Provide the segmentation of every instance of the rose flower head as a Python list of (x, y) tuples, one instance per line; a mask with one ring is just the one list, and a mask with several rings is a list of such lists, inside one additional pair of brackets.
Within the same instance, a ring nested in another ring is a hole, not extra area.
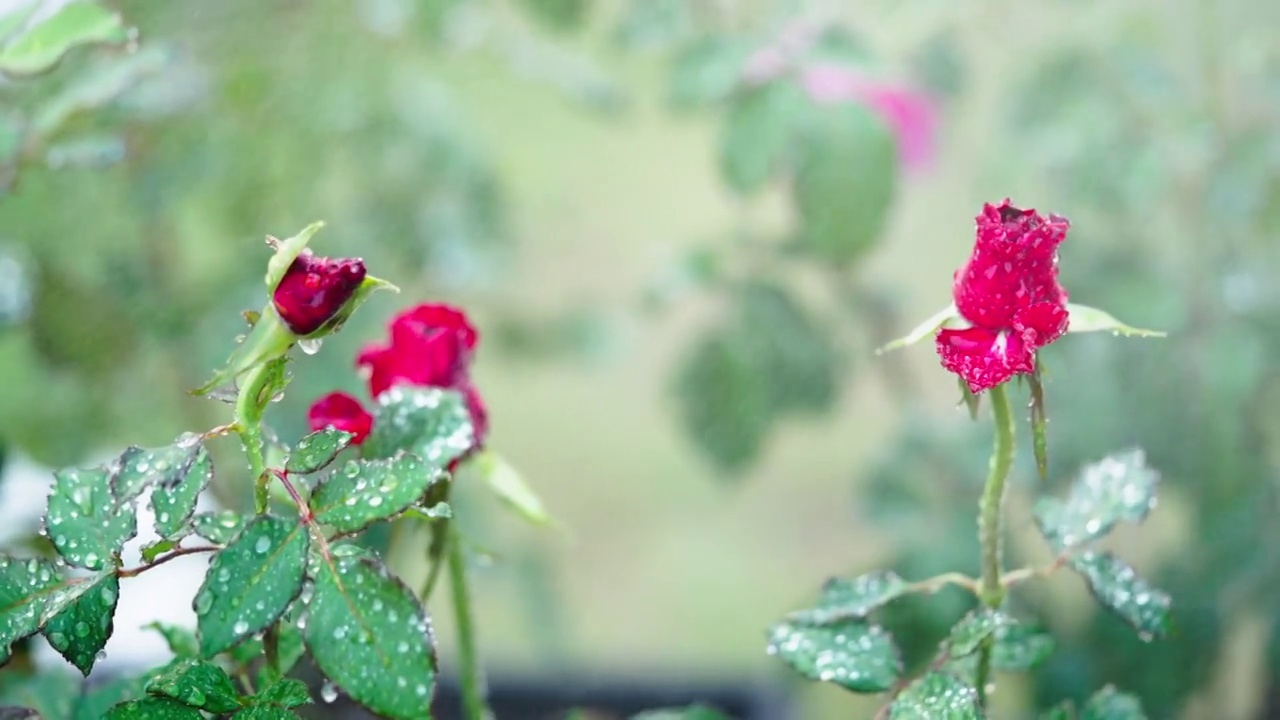
[(1063, 336), (1068, 326), (1067, 293), (1058, 282), (1057, 249), (1066, 236), (1070, 222), (1056, 215), (1043, 216), (1033, 210), (1017, 208), (1007, 199), (997, 205), (987, 204), (977, 219), (977, 237), (970, 259), (954, 275), (953, 298), (958, 314), (971, 325), (964, 329), (939, 329), (935, 343), (944, 367), (963, 378), (975, 394), (1005, 382), (1016, 374), (1033, 372), (1036, 351)]
[(366, 267), (360, 258), (333, 259), (316, 256), (309, 251), (303, 251), (292, 262), (273, 291), (272, 302), (276, 311), (289, 329), (298, 336), (306, 336), (318, 331), (337, 315), (361, 286), (366, 276)]

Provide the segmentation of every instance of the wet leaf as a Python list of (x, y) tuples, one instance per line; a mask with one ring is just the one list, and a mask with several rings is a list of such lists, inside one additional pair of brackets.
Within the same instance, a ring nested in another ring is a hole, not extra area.
[(301, 717), (291, 711), (275, 705), (267, 704), (253, 706), (241, 710), (232, 716), (232, 720), (296, 720)]
[(1140, 701), (1135, 696), (1121, 692), (1112, 686), (1107, 686), (1095, 693), (1084, 706), (1080, 714), (1080, 720), (1145, 720), (1147, 716), (1143, 710)]
[(34, 558), (28, 560), (0, 557), (0, 664), (9, 659), (12, 644), (37, 632), (67, 602), (61, 597), (67, 584), (56, 566), (47, 560)]
[(151, 495), (151, 504), (155, 517), (155, 527), (157, 534), (164, 538), (174, 539), (186, 534), (187, 523), (194, 512), (199, 495), (207, 486), (212, 479), (214, 470), (211, 457), (201, 445), (181, 478), (175, 481), (161, 480)]
[(971, 678), (976, 666), (974, 662), (983, 642), (990, 637), (992, 641), (992, 666), (997, 670), (1008, 672), (1026, 671), (1044, 661), (1053, 652), (1055, 645), (1052, 636), (1038, 627), (1021, 622), (1004, 613), (983, 609), (978, 609), (965, 616), (952, 630), (948, 642), (948, 652), (953, 661), (947, 668), (959, 677)]
[[(277, 669), (278, 676), (286, 675), (300, 659), (305, 651), (301, 630), (288, 621), (282, 621), (276, 624), (278, 636), (278, 658), (280, 665)], [(239, 665), (248, 665), (264, 655), (264, 644), (261, 637), (254, 636), (239, 643), (229, 651), (230, 658)]]
[(831, 578), (824, 585), (817, 607), (791, 613), (787, 619), (794, 623), (821, 625), (865, 618), (870, 612), (900, 596), (906, 589), (906, 583), (892, 571), (878, 571), (851, 579)]
[(738, 85), (744, 63), (751, 51), (749, 44), (744, 40), (719, 34), (707, 36), (687, 46), (674, 56), (671, 70), (668, 101), (672, 108), (678, 110), (690, 110), (720, 102), (728, 98)]
[(312, 699), (307, 685), (301, 681), (289, 678), (284, 678), (263, 690), (252, 700), (257, 704), (272, 704), (287, 708), (291, 708), (311, 703)]
[(976, 420), (980, 406), (981, 396), (972, 392), (964, 378), (958, 376), (957, 380), (962, 396), (961, 402), (964, 404), (972, 420)]
[(196, 659), (188, 659), (179, 662), (149, 681), (146, 689), (148, 693), (170, 697), (187, 705), (215, 713), (229, 712), (240, 707), (239, 695), (232, 680), (222, 668), (207, 661)]
[(415, 388), (401, 385), (392, 388), (379, 395), (375, 416), (374, 429), (363, 445), (363, 456), (373, 458), (390, 458), (399, 451), (410, 451), (431, 466), (444, 467), (470, 450), (476, 442), (469, 412), (461, 395), (455, 392), (433, 388)]
[(729, 720), (729, 717), (717, 710), (703, 705), (692, 705), (684, 708), (665, 708), (642, 712), (632, 716), (630, 720)]
[(1136, 570), (1111, 553), (1087, 552), (1071, 559), (1070, 566), (1083, 576), (1098, 602), (1133, 627), (1141, 639), (1150, 640), (1164, 635), (1168, 628), (1171, 599), (1167, 594), (1153, 587), (1137, 574)]
[(1131, 327), (1122, 323), (1111, 315), (1099, 309), (1074, 303), (1068, 303), (1067, 308), (1069, 320), (1068, 333), (1108, 331), (1115, 335), (1121, 335), (1139, 337), (1165, 337), (1168, 333)]
[(284, 468), (288, 473), (307, 474), (316, 472), (328, 466), (342, 450), (349, 446), (354, 438), (354, 434), (332, 428), (327, 428), (312, 433), (302, 438), (290, 452)]
[(776, 625), (770, 630), (768, 652), (783, 660), (802, 676), (811, 680), (830, 682), (859, 693), (875, 693), (887, 690), (898, 680), (901, 668), (897, 650), (889, 634), (879, 627), (858, 621), (847, 621), (839, 624), (815, 626), (784, 622)]
[(240, 513), (229, 510), (217, 512), (208, 512), (195, 515), (192, 520), (192, 527), (196, 534), (216, 544), (224, 545), (229, 542), (242, 531), (247, 518)]
[(315, 588), (308, 605), (308, 621), (305, 630), (306, 645), (320, 670), (354, 700), (380, 716), (409, 720), (428, 717), (435, 685), (436, 661), (434, 642), (428, 618), (413, 594), (375, 559), (359, 557), (319, 557), (313, 569)]
[(433, 484), (441, 481), (445, 474), (442, 467), (426, 463), (414, 455), (401, 453), (390, 459), (350, 461), (323, 481), (312, 494), (310, 505), (318, 522), (332, 527), (339, 533), (356, 532), (378, 521), (394, 517), (419, 501)]
[(182, 659), (199, 657), (198, 641), (194, 633), (190, 629), (157, 621), (144, 626), (145, 629), (151, 629), (161, 634), (170, 650), (176, 657)]
[(729, 187), (740, 195), (749, 196), (760, 190), (775, 172), (780, 169), (801, 117), (808, 107), (802, 91), (791, 81), (784, 79), (748, 90), (736, 98), (729, 108), (721, 134), (719, 161), (721, 173)]
[(116, 706), (104, 716), (103, 720), (203, 720), (204, 716), (197, 710), (173, 699), (161, 697), (149, 697), (127, 702)]
[(118, 501), (112, 494), (109, 474), (104, 468), (67, 468), (56, 472), (54, 486), (49, 498), (45, 524), (47, 535), (62, 558), (74, 566), (96, 571), (102, 570), (117, 561), (121, 547), (136, 534), (136, 516), (134, 508), (127, 502)]
[(274, 292), (280, 281), (297, 256), (304, 251), (314, 235), (326, 224), (322, 221), (318, 221), (309, 225), (294, 236), (282, 241), (269, 236), (267, 240), (275, 246), (275, 252), (269, 260), (265, 282), (268, 292)]
[(964, 657), (978, 652), (984, 642), (999, 630), (1013, 620), (1003, 613), (981, 608), (970, 613), (954, 626), (948, 639), (948, 652), (952, 658)]
[(910, 684), (891, 705), (889, 717), (893, 720), (932, 720), (944, 718), (948, 720), (980, 720), (985, 717), (978, 703), (977, 690), (949, 673), (933, 671)]
[[(160, 540), (144, 545), (140, 550), (140, 554), (144, 562), (149, 564), (154, 562), (157, 558), (165, 553), (178, 547), (181, 538), (172, 540)], [(181, 534), (185, 534), (188, 528), (184, 527)]]
[(159, 448), (146, 449), (137, 447), (130, 447), (123, 452), (114, 466), (110, 482), (112, 492), (117, 502), (126, 502), (137, 498), (152, 486), (174, 487), (181, 484), (195, 469), (196, 464), (208, 461), (208, 455), (201, 443), (188, 440), (181, 440), (175, 444)]
[(231, 647), (248, 636), (261, 632), (281, 616), (301, 591), (310, 536), (305, 526), (296, 520), (264, 515), (256, 518), (225, 548), (213, 556), (204, 581), (194, 600), (201, 654), (210, 657)]
[(1055, 551), (1060, 552), (1077, 547), (1105, 536), (1121, 521), (1137, 523), (1143, 521), (1156, 504), (1155, 494), (1159, 475), (1147, 466), (1144, 453), (1136, 449), (1112, 454), (1098, 462), (1085, 466), (1076, 478), (1066, 501), (1053, 498), (1042, 498), (1035, 503), (1034, 513), (1039, 528)]
[(30, 75), (48, 70), (66, 53), (76, 46), (98, 43), (123, 43), (129, 38), (119, 15), (92, 2), (73, 2), (64, 6), (50, 17), (34, 25), (10, 41), (0, 52), (0, 73), (12, 75)]
[(491, 451), (484, 451), (470, 461), (476, 463), (489, 487), (502, 502), (525, 520), (536, 525), (547, 525), (551, 520), (540, 499), (518, 471), (501, 457)]
[(119, 582), (115, 572), (109, 572), (91, 580), (85, 580), (87, 584), (63, 610), (51, 618), (44, 629), (44, 634), (50, 645), (86, 677), (90, 674), (98, 655), (112, 635), (114, 614), (119, 595)]
[(895, 194), (898, 169), (897, 149), (892, 133), (868, 108), (857, 104), (838, 104), (820, 108), (802, 135), (793, 187), (793, 196), (800, 218), (802, 245), (820, 259), (843, 267), (860, 258), (873, 247), (884, 231)]
[(930, 338), (940, 329), (951, 325), (961, 320), (958, 309), (952, 304), (925, 320), (905, 336), (889, 342), (875, 351), (877, 355), (919, 343), (926, 338)]

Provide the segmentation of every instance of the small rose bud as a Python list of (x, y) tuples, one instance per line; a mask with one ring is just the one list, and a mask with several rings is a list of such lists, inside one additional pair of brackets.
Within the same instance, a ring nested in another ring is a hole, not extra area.
[(352, 442), (357, 445), (362, 444), (372, 430), (373, 417), (366, 411), (358, 400), (346, 393), (334, 392), (317, 400), (310, 408), (308, 414), (308, 422), (311, 429), (316, 431), (331, 427), (354, 435)]
[(294, 334), (304, 336), (314, 333), (332, 319), (353, 296), (366, 277), (366, 269), (362, 260), (357, 258), (330, 259), (303, 252), (291, 264), (274, 290), (272, 300), (277, 313)]

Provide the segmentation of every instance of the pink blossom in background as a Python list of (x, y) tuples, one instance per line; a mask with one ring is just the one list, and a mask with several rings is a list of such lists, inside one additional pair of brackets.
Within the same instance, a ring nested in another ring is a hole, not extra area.
[(900, 158), (904, 166), (911, 169), (918, 169), (928, 165), (934, 157), (934, 140), (937, 122), (937, 112), (933, 99), (923, 92), (909, 87), (876, 81), (852, 67), (831, 63), (817, 63), (803, 69), (801, 83), (809, 97), (819, 104), (846, 102), (862, 103), (874, 112), (890, 127), (897, 137)]

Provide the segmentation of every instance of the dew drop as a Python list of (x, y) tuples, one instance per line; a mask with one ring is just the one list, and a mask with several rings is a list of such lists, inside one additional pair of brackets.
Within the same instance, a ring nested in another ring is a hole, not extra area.
[(270, 538), (266, 536), (261, 536), (256, 540), (253, 548), (255, 553), (260, 554), (264, 554), (271, 548), (272, 542)]
[(338, 693), (336, 686), (332, 682), (326, 681), (322, 686), (320, 690), (321, 699), (326, 703), (332, 703), (337, 699)]
[(322, 346), (322, 340), (318, 338), (311, 339), (302, 339), (298, 341), (298, 346), (306, 355), (314, 355), (319, 352)]

